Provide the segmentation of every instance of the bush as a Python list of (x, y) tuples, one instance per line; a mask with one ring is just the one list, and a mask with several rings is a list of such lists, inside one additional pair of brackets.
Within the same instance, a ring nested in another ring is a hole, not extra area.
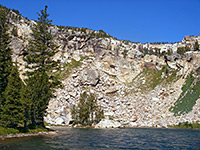
[(187, 47), (178, 47), (177, 52), (178, 54), (183, 55), (185, 52), (190, 51), (190, 48), (186, 46)]
[(200, 129), (200, 122), (197, 121), (197, 122), (190, 123), (186, 122), (179, 123), (178, 125), (172, 125), (168, 127), (177, 128), (181, 128), (194, 129)]

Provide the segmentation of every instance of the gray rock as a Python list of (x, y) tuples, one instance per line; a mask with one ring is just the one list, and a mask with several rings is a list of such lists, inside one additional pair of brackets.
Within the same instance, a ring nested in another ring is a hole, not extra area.
[(121, 123), (120, 123), (116, 121), (104, 119), (100, 121), (95, 127), (96, 128), (118, 128), (122, 127)]
[(100, 79), (100, 76), (98, 71), (96, 70), (87, 69), (83, 72), (82, 81), (84, 85), (89, 85), (96, 86), (98, 83)]
[(58, 125), (64, 124), (64, 120), (62, 118), (58, 117), (55, 121), (55, 124)]
[(105, 92), (105, 94), (110, 94), (115, 93), (119, 90), (115, 88), (109, 88), (111, 89), (107, 89)]

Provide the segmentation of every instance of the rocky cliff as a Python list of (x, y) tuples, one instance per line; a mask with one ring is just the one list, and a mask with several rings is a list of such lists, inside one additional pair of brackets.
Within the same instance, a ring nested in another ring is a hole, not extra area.
[[(51, 59), (60, 60), (61, 69), (54, 74), (62, 81), (63, 87), (55, 90), (55, 97), (50, 100), (45, 119), (46, 123), (68, 125), (72, 122), (71, 113), (71, 108), (73, 104), (77, 104), (81, 93), (85, 91), (95, 94), (98, 100), (98, 103), (104, 111), (106, 118), (126, 126), (149, 127), (165, 127), (182, 122), (192, 122), (200, 120), (200, 54), (198, 51), (189, 51), (182, 55), (177, 54), (177, 47), (188, 47), (193, 50), (196, 41), (200, 42), (200, 36), (186, 36), (181, 42), (169, 44), (164, 43), (148, 44), (137, 43), (126, 41), (118, 40), (102, 31), (95, 31), (84, 28), (77, 28), (57, 26), (52, 25), (49, 30), (54, 36), (54, 42), (59, 45), (59, 52)], [(12, 37), (11, 42), (11, 47), (13, 51), (12, 59), (17, 62), (21, 73), (21, 79), (25, 78), (22, 74), (25, 70), (25, 63), (23, 60), (32, 32), (31, 27), (37, 22), (25, 18), (14, 12), (10, 12), (9, 31)]]

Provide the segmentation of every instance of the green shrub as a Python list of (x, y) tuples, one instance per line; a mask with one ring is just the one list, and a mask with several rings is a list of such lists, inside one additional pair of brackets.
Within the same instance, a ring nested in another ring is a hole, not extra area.
[(177, 125), (171, 125), (168, 127), (176, 128), (180, 128), (193, 129), (200, 129), (200, 122), (198, 121), (196, 122), (191, 123), (185, 122), (180, 123)]
[(190, 48), (186, 46), (187, 47), (178, 47), (177, 52), (178, 54), (183, 55), (185, 52), (190, 51)]

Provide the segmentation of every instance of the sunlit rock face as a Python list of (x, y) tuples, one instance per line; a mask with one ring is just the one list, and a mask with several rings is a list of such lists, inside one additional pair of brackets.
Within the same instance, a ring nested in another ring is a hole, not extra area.
[[(200, 98), (193, 100), (193, 104), (180, 107), (184, 111), (179, 115), (175, 116), (175, 110), (179, 111), (179, 105), (184, 102), (186, 98), (180, 97), (181, 93), (186, 96), (196, 97), (192, 95), (198, 87), (199, 82), (200, 54), (198, 51), (191, 51), (187, 52), (183, 55), (177, 54), (177, 48), (188, 46), (193, 50), (196, 41), (200, 42), (200, 36), (186, 36), (181, 42), (172, 44), (144, 44), (118, 40), (110, 36), (95, 36), (100, 32), (87, 29), (84, 31), (78, 28), (65, 28), (52, 25), (49, 29), (54, 36), (54, 41), (59, 47), (56, 55), (51, 59), (60, 60), (60, 70), (58, 75), (64, 87), (55, 89), (54, 96), (49, 102), (45, 119), (47, 123), (59, 125), (69, 125), (73, 120), (71, 116), (71, 111), (72, 105), (78, 105), (80, 94), (85, 91), (89, 93), (93, 93), (97, 98), (98, 103), (104, 111), (105, 116), (107, 119), (100, 122), (98, 127), (108, 127), (113, 126), (117, 127), (121, 125), (133, 127), (164, 127), (181, 122), (191, 122), (200, 120)], [(32, 32), (31, 27), (37, 22), (22, 18), (18, 20), (9, 19), (9, 32), (11, 36), (11, 41), (10, 45), (13, 51), (12, 57), (18, 64), (20, 72), (20, 78), (25, 79), (24, 73), (26, 64), (23, 60), (28, 45), (28, 41), (32, 38), (31, 34)], [(182, 88), (187, 82), (191, 74), (194, 78), (190, 87), (185, 87), (192, 90), (184, 92)], [(14, 27), (17, 31), (17, 35), (11, 34)], [(164, 55), (158, 55), (163, 52)]]

